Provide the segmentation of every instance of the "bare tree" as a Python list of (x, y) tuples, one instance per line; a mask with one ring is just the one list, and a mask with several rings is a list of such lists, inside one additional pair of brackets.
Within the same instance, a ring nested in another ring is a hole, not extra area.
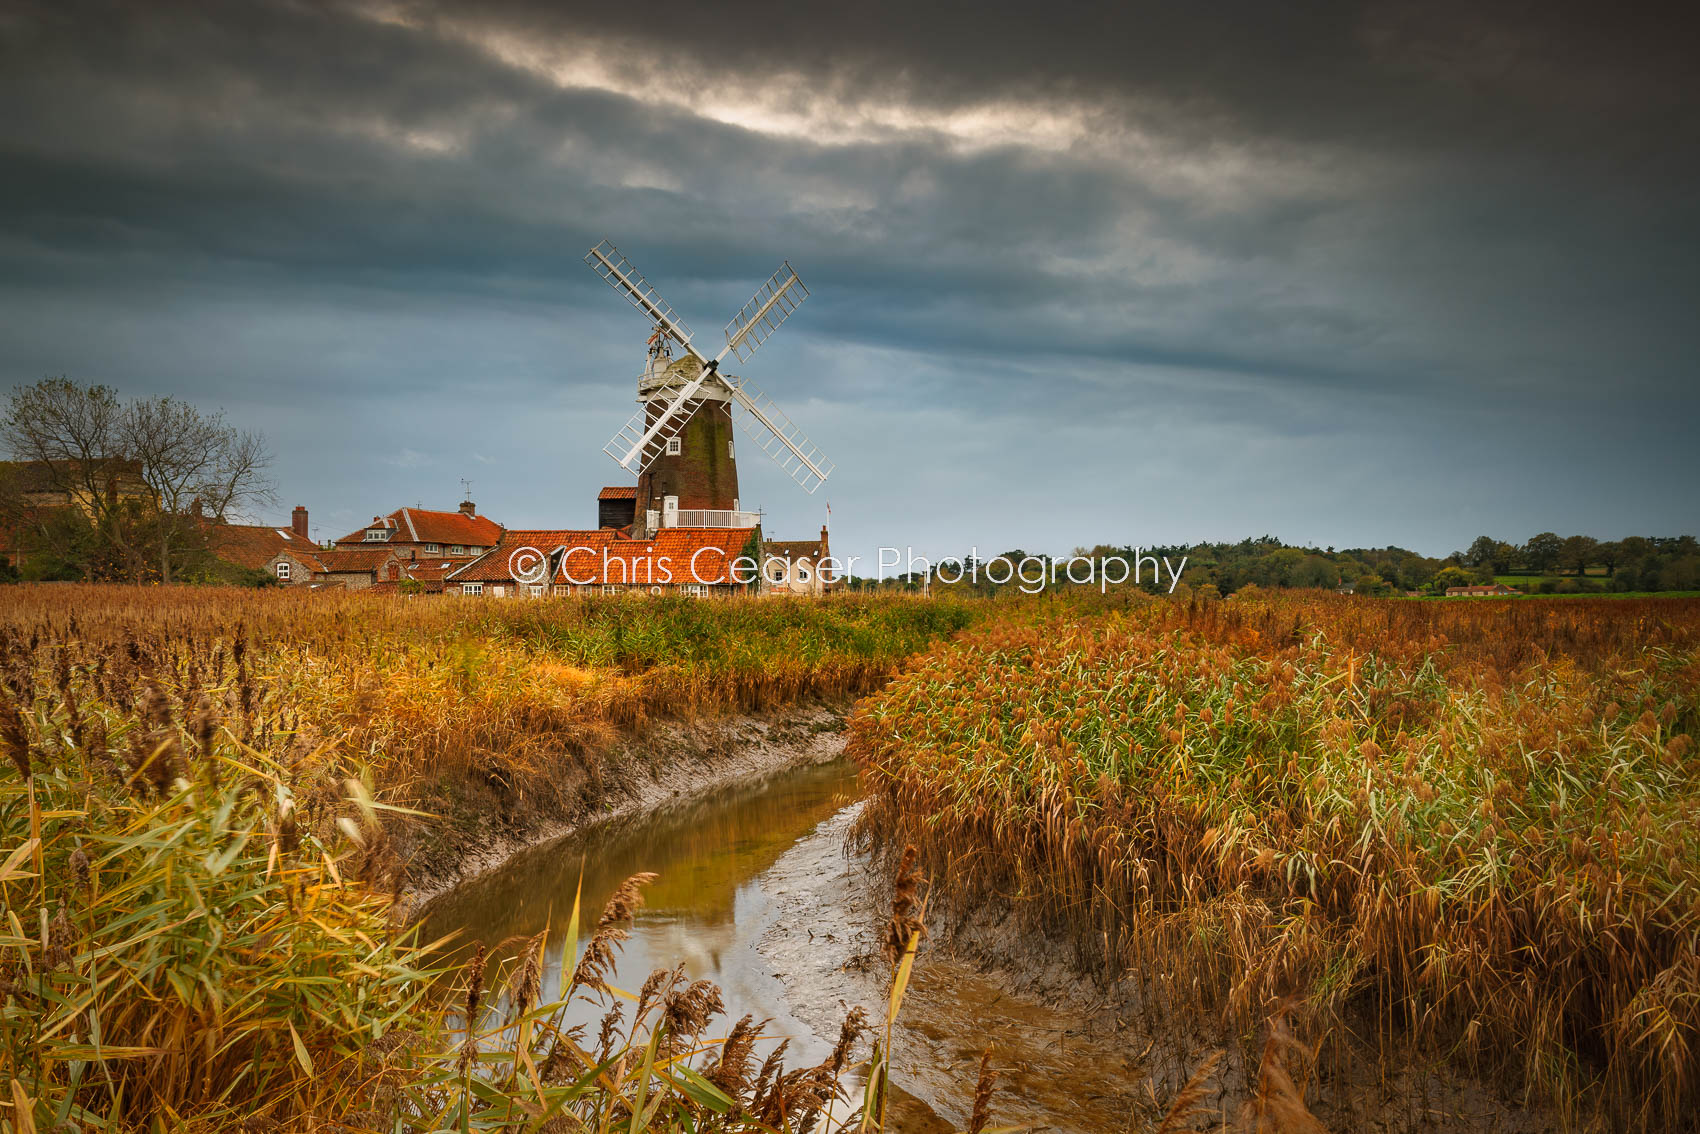
[(157, 530), (152, 541), (162, 582), (171, 583), (181, 558), (205, 550), (207, 521), (222, 521), (252, 505), (270, 503), (273, 495), (264, 474), (271, 457), (260, 434), (238, 431), (224, 420), (223, 412), (206, 414), (186, 402), (166, 397), (131, 402), (117, 423), (121, 450), (141, 464), (141, 474), (157, 502)]
[(161, 582), (172, 582), (188, 559), (205, 551), (208, 524), (272, 499), (265, 473), (271, 458), (261, 435), (239, 431), (225, 421), (222, 412), (207, 414), (187, 403), (167, 397), (122, 404), (113, 389), (98, 385), (84, 387), (61, 376), (11, 391), (0, 433), (17, 459), (30, 463), (32, 474), (46, 491), (35, 510), (41, 516), (80, 510), (95, 531), (99, 542), (119, 553), (126, 575), (138, 580), (156, 573)]
[(26, 497), (37, 534), (47, 539), (59, 527), (50, 521), (66, 508), (80, 511), (103, 541), (118, 553), (127, 574), (134, 577), (141, 566), (133, 494), (125, 490), (127, 480), (134, 480), (134, 468), (122, 456), (119, 425), (124, 411), (115, 391), (101, 384), (83, 387), (62, 376), (12, 390), (0, 433), (14, 457), (30, 465)]

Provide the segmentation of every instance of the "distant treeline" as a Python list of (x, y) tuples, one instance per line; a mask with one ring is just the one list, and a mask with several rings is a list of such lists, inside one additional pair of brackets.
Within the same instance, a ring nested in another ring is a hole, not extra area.
[[(1210, 543), (1140, 548), (1138, 554), (1187, 562), (1180, 581), (1194, 590), (1208, 586), (1225, 595), (1249, 586), (1268, 588), (1349, 588), (1359, 594), (1444, 594), (1449, 587), (1500, 584), (1530, 594), (1700, 591), (1700, 543), (1694, 536), (1629, 538), (1607, 542), (1584, 536), (1562, 537), (1548, 531), (1518, 545), (1483, 535), (1466, 549), (1442, 558), (1428, 557), (1400, 547), (1343, 549), (1294, 546), (1268, 535), (1233, 543)], [(1007, 572), (979, 570), (959, 583), (946, 583), (917, 574), (880, 581), (856, 578), (849, 580), (852, 589), (932, 587), (989, 594), (1004, 588), (986, 578), (1006, 576)], [(1134, 561), (1134, 547), (1102, 545), (1074, 550), (1074, 556)], [(987, 562), (1039, 559), (1049, 562), (1054, 558), (1014, 548)], [(1152, 583), (1148, 570), (1140, 582), (1149, 590), (1167, 589), (1167, 578)]]

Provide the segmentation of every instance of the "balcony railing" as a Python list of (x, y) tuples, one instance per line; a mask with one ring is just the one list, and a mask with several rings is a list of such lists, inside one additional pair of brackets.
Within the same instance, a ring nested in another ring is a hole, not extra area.
[(760, 523), (761, 513), (731, 510), (678, 510), (661, 512), (661, 526), (665, 528), (676, 527), (726, 528), (753, 528)]

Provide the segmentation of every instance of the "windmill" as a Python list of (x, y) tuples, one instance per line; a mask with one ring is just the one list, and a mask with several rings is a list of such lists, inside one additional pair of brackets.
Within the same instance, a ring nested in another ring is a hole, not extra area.
[(633, 535), (648, 535), (658, 526), (753, 527), (753, 514), (740, 511), (731, 424), (735, 419), (754, 443), (811, 495), (835, 468), (768, 397), (742, 378), (721, 372), (720, 366), (729, 354), (746, 363), (809, 294), (788, 261), (766, 281), (725, 327), (726, 345), (711, 359), (694, 345), (691, 331), (614, 245), (604, 241), (590, 250), (584, 261), (653, 323), (646, 368), (638, 381), (639, 410), (603, 448), (622, 467), (639, 474)]

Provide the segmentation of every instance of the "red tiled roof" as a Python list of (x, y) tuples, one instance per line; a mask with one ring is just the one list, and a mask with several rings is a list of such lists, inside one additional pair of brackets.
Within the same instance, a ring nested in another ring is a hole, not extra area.
[[(446, 512), (403, 507), (382, 518), (386, 526), (395, 531), (388, 543), (426, 543), (486, 547), (493, 546), (501, 536), (502, 526), (482, 515), (468, 516), (460, 511)], [(362, 543), (369, 524), (337, 540), (338, 545)]]
[(309, 540), (297, 535), (289, 527), (271, 527), (255, 525), (214, 524), (208, 527), (209, 548), (219, 559), (250, 569), (263, 569), (280, 553), (287, 552), (313, 570), (321, 570), (320, 549)]
[(375, 571), (393, 557), (393, 552), (383, 547), (336, 549), (320, 551), (318, 557), (323, 565), (322, 570), (328, 573), (367, 573)]
[(584, 585), (615, 584), (636, 587), (653, 585), (728, 584), (739, 582), (730, 573), (733, 562), (742, 554), (752, 535), (751, 529), (672, 528), (663, 530), (648, 540), (635, 540), (615, 529), (509, 531), (499, 545), (489, 553), (448, 577), (449, 584), (465, 582), (515, 582), (515, 569), (525, 569), (527, 557), (520, 554), (525, 548), (547, 558), (553, 568), (551, 583)]
[(449, 575), (450, 583), (512, 581), (514, 566), (510, 561), (523, 549), (530, 548), (545, 556), (559, 549), (584, 547), (598, 550), (619, 540), (630, 538), (612, 529), (584, 530), (543, 529), (539, 530), (509, 530), (491, 551)]
[[(798, 562), (817, 566), (827, 557), (828, 549), (823, 539), (794, 541), (763, 541), (763, 559), (774, 558), (794, 564)], [(834, 582), (829, 564), (827, 568), (821, 568), (821, 581), (827, 583)]]
[(422, 581), (440, 582), (452, 571), (462, 564), (458, 561), (433, 559), (423, 562), (404, 564), (404, 569), (408, 577)]
[(635, 500), (637, 495), (636, 486), (606, 486), (601, 489), (598, 496), (598, 500)]
[(821, 540), (805, 540), (801, 541), (763, 541), (763, 557), (771, 557), (793, 561), (803, 561), (812, 562), (822, 557), (823, 549)]

